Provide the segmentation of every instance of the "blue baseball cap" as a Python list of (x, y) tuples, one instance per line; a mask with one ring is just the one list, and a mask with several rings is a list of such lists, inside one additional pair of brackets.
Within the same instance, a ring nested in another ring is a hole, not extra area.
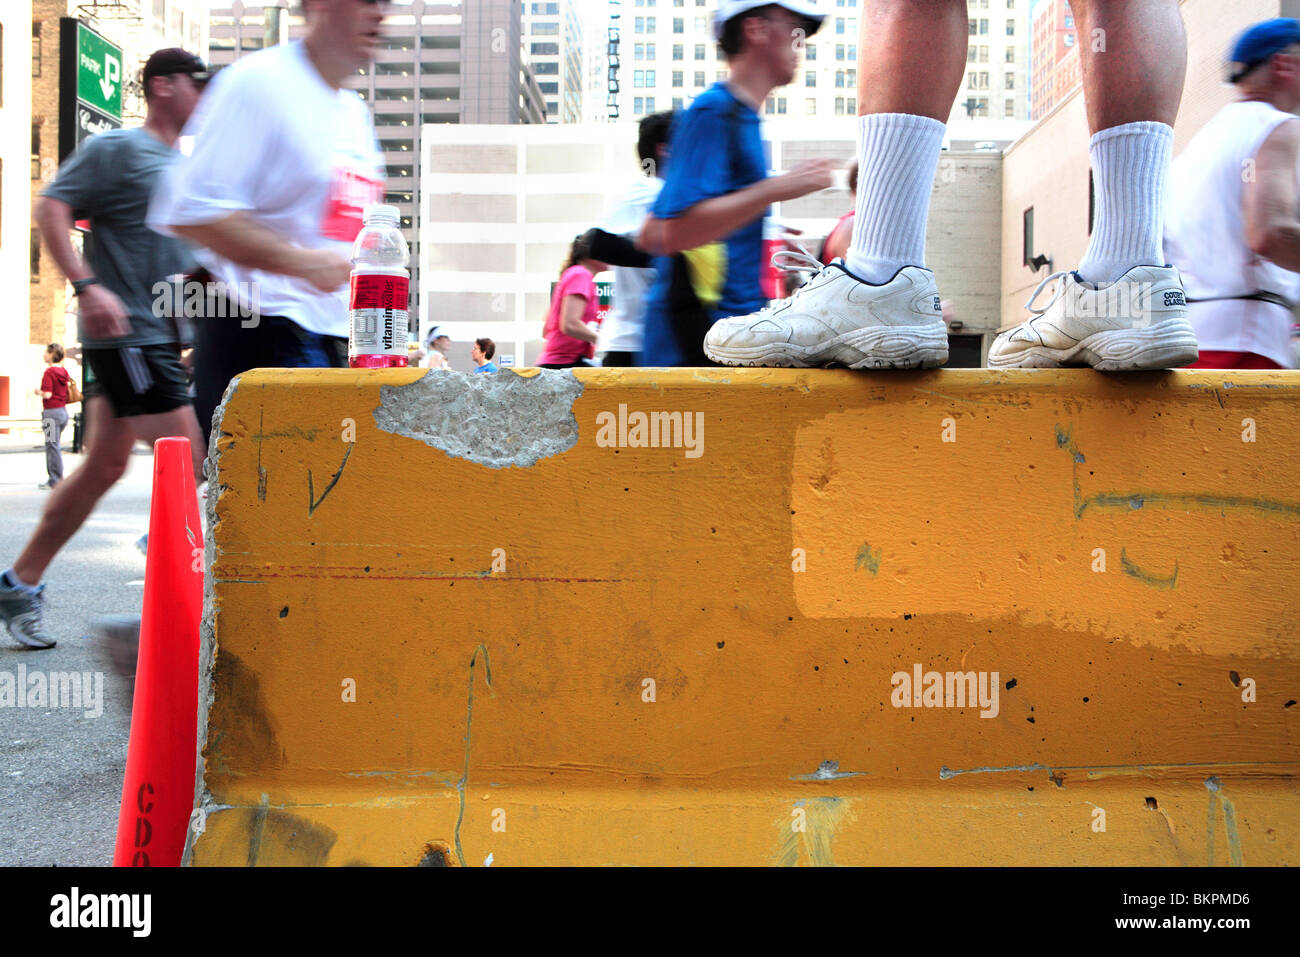
[(1233, 67), (1228, 81), (1235, 84), (1256, 67), (1278, 52), (1293, 44), (1300, 44), (1300, 20), (1289, 18), (1275, 18), (1254, 25), (1245, 30), (1235, 42), (1229, 60)]

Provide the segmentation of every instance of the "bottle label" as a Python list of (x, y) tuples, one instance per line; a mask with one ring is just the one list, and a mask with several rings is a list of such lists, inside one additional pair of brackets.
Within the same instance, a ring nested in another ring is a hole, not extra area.
[(350, 355), (406, 355), (409, 319), (408, 303), (409, 295), (409, 279), (402, 276), (375, 274), (354, 274), (351, 279), (350, 320)]

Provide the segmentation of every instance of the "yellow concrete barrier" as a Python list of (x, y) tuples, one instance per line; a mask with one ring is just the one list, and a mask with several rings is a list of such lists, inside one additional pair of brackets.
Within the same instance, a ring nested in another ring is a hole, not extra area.
[(1283, 864), (1300, 860), (1300, 637), (1295, 586), (1300, 577), (1300, 375), (1281, 373), (936, 372), (899, 374), (715, 369), (497, 373), (258, 371), (241, 376), (218, 415), (204, 647), (199, 800), (187, 859), (194, 864)]

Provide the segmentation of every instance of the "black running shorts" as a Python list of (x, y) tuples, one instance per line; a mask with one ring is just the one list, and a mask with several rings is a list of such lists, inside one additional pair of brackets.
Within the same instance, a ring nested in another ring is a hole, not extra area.
[(132, 347), (83, 349), (83, 356), (93, 380), (87, 376), (87, 395), (103, 395), (108, 401), (116, 418), (164, 413), (191, 404), (187, 375), (180, 362), (180, 349), (175, 343)]

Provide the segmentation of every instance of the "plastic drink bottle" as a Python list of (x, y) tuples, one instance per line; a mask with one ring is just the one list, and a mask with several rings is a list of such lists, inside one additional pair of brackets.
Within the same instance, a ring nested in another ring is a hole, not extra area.
[(408, 366), (407, 347), (409, 316), (409, 248), (399, 228), (399, 210), (393, 206), (376, 204), (365, 207), (363, 215), (363, 227), (353, 246), (350, 303), (349, 364), (351, 368), (383, 368)]

